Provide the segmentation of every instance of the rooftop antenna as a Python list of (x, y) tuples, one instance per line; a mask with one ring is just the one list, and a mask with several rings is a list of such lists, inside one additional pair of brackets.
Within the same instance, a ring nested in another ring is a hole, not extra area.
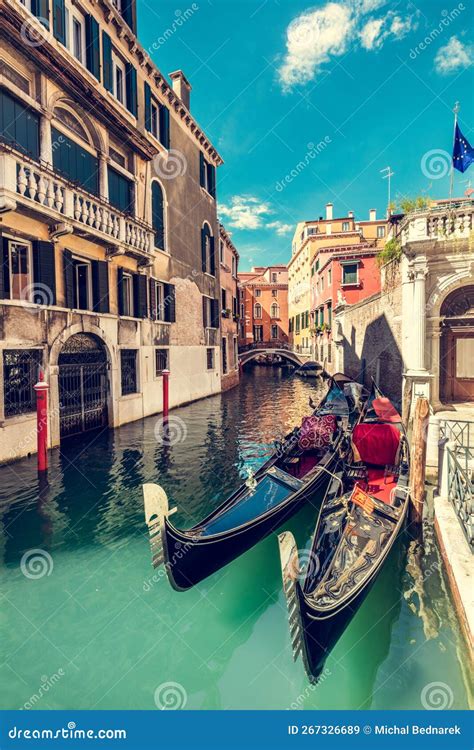
[(392, 170), (390, 166), (388, 166), (380, 170), (380, 172), (382, 175), (382, 179), (388, 179), (388, 195), (387, 212), (388, 216), (390, 211), (391, 197), (391, 179), (395, 174)]

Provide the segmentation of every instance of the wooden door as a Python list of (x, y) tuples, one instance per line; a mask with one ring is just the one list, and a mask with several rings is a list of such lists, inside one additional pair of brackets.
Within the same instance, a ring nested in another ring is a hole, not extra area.
[(465, 402), (474, 401), (474, 332), (450, 331), (444, 335), (444, 345), (441, 360), (441, 369), (444, 383), (443, 392), (444, 400), (451, 401)]

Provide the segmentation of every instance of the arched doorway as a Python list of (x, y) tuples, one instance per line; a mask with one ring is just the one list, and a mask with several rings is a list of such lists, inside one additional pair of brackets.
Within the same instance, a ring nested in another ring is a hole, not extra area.
[(92, 334), (78, 333), (71, 336), (62, 347), (58, 362), (59, 370), (60, 437), (64, 438), (108, 425), (107, 402), (108, 389), (107, 356), (105, 346), (98, 336)]
[(441, 320), (441, 353), (440, 364), (441, 398), (443, 402), (465, 402), (474, 401), (474, 285), (470, 285), (458, 289), (449, 294), (442, 304), (440, 312)]

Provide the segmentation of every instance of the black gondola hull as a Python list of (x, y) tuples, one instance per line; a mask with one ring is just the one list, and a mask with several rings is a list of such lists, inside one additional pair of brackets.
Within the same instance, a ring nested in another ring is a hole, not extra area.
[[(241, 528), (206, 538), (198, 535), (193, 539), (189, 534), (180, 532), (165, 518), (163, 524), (163, 548), (165, 565), (170, 583), (176, 590), (185, 591), (200, 582), (241, 555), (278, 528), (289, 519), (308, 501), (315, 501), (318, 495), (323, 493), (330, 478), (322, 471), (311, 484), (293, 495), (271, 514)], [(327, 470), (332, 471), (338, 456), (326, 464)]]

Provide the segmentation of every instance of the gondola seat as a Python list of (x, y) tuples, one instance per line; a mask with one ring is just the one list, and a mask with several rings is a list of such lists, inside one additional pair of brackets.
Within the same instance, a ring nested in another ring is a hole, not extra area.
[(398, 464), (398, 460), (401, 441), (401, 435), (400, 431), (394, 424), (384, 423), (360, 423), (354, 429), (352, 437), (352, 441), (355, 461), (362, 461), (366, 464), (371, 466), (378, 467), (393, 466)]
[(398, 477), (394, 468), (398, 463), (401, 440), (400, 430), (392, 423), (361, 423), (354, 428), (352, 439), (355, 460), (364, 462), (367, 468), (367, 491), (376, 498), (387, 503), (391, 503), (392, 491), (397, 483)]

